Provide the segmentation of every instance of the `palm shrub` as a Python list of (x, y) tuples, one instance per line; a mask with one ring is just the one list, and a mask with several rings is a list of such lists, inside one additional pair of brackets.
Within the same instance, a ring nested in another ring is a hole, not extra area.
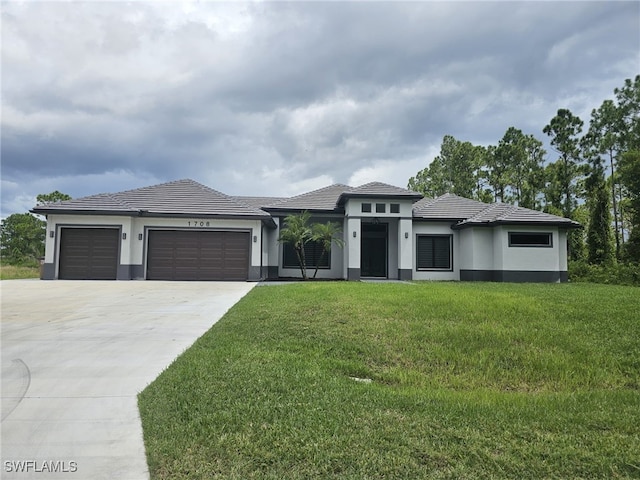
[(316, 266), (313, 278), (316, 278), (319, 266), (324, 257), (331, 249), (332, 243), (334, 242), (341, 247), (344, 245), (344, 241), (339, 237), (342, 232), (340, 225), (336, 222), (329, 222), (325, 223), (317, 223), (312, 226), (312, 240), (319, 242), (322, 246), (322, 251), (320, 257), (316, 263)]
[(291, 244), (295, 252), (302, 276), (304, 280), (308, 280), (305, 250), (305, 245), (310, 241), (314, 241), (320, 243), (322, 247), (322, 251), (320, 257), (316, 263), (313, 278), (316, 278), (319, 266), (326, 255), (331, 249), (333, 241), (341, 247), (345, 244), (340, 237), (342, 231), (338, 222), (317, 223), (310, 224), (311, 215), (307, 210), (299, 214), (291, 214), (286, 217), (278, 239), (279, 243), (286, 243)]
[(312, 230), (309, 222), (311, 215), (307, 210), (299, 214), (290, 214), (285, 219), (284, 226), (281, 230), (279, 235), (278, 242), (291, 244), (294, 249), (303, 279), (307, 280), (306, 262), (305, 255), (305, 244), (312, 239)]

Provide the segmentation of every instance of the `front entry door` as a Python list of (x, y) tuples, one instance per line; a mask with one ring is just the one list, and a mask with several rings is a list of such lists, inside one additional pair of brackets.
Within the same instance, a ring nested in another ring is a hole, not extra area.
[(361, 277), (387, 277), (387, 239), (388, 235), (387, 228), (387, 224), (369, 224), (363, 223), (361, 230)]

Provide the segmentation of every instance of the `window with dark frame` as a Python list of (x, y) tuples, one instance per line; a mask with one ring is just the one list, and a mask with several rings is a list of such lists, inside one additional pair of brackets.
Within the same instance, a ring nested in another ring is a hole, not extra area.
[[(330, 260), (331, 252), (326, 252), (324, 256), (322, 256), (322, 245), (320, 242), (310, 241), (305, 244), (305, 258), (306, 266), (315, 268), (319, 261), (318, 269), (326, 269), (330, 268)], [(299, 268), (298, 259), (295, 250), (292, 245), (288, 243), (283, 243), (283, 268)]]
[(552, 233), (548, 232), (509, 232), (509, 247), (553, 247), (552, 238)]
[(382, 203), (376, 203), (376, 213), (385, 213), (386, 211), (386, 204)]
[(451, 251), (452, 235), (417, 235), (416, 256), (417, 254), (416, 265), (418, 270), (452, 270), (452, 256)]
[(361, 206), (361, 212), (365, 213), (369, 213), (372, 211), (372, 207), (371, 203), (362, 203)]
[(396, 203), (391, 203), (390, 206), (390, 213), (400, 213), (400, 205)]

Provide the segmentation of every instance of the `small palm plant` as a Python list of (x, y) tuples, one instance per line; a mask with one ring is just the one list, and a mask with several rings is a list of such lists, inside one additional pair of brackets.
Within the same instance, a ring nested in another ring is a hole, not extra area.
[(341, 247), (344, 246), (344, 242), (340, 237), (342, 232), (339, 224), (334, 222), (309, 224), (311, 215), (307, 210), (299, 214), (291, 214), (286, 217), (278, 239), (279, 243), (286, 243), (291, 244), (296, 254), (303, 280), (308, 280), (305, 253), (305, 245), (310, 241), (318, 242), (322, 247), (322, 252), (316, 263), (313, 278), (316, 278), (319, 266), (327, 253), (331, 250), (332, 242)]
[(324, 224), (317, 223), (312, 226), (312, 232), (311, 239), (321, 244), (322, 246), (322, 251), (320, 257), (316, 263), (316, 266), (313, 278), (316, 278), (319, 266), (324, 257), (331, 249), (332, 243), (335, 242), (340, 247), (344, 247), (344, 242), (340, 236), (342, 232), (339, 224), (335, 222), (328, 222)]
[(299, 214), (293, 214), (289, 215), (285, 218), (284, 227), (281, 229), (278, 241), (282, 243), (288, 243), (292, 245), (296, 254), (303, 279), (307, 280), (306, 262), (305, 255), (305, 245), (312, 237), (312, 230), (309, 224), (311, 215), (307, 210)]

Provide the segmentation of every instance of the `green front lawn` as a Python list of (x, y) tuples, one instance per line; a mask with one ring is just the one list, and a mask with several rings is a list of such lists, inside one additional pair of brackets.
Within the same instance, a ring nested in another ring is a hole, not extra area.
[(639, 288), (585, 284), (569, 285), (450, 283), (381, 284), (321, 282), (257, 287), (140, 395), (139, 402), (150, 471), (153, 479), (269, 479), (346, 478), (360, 479), (469, 478), (640, 478), (640, 292)]

